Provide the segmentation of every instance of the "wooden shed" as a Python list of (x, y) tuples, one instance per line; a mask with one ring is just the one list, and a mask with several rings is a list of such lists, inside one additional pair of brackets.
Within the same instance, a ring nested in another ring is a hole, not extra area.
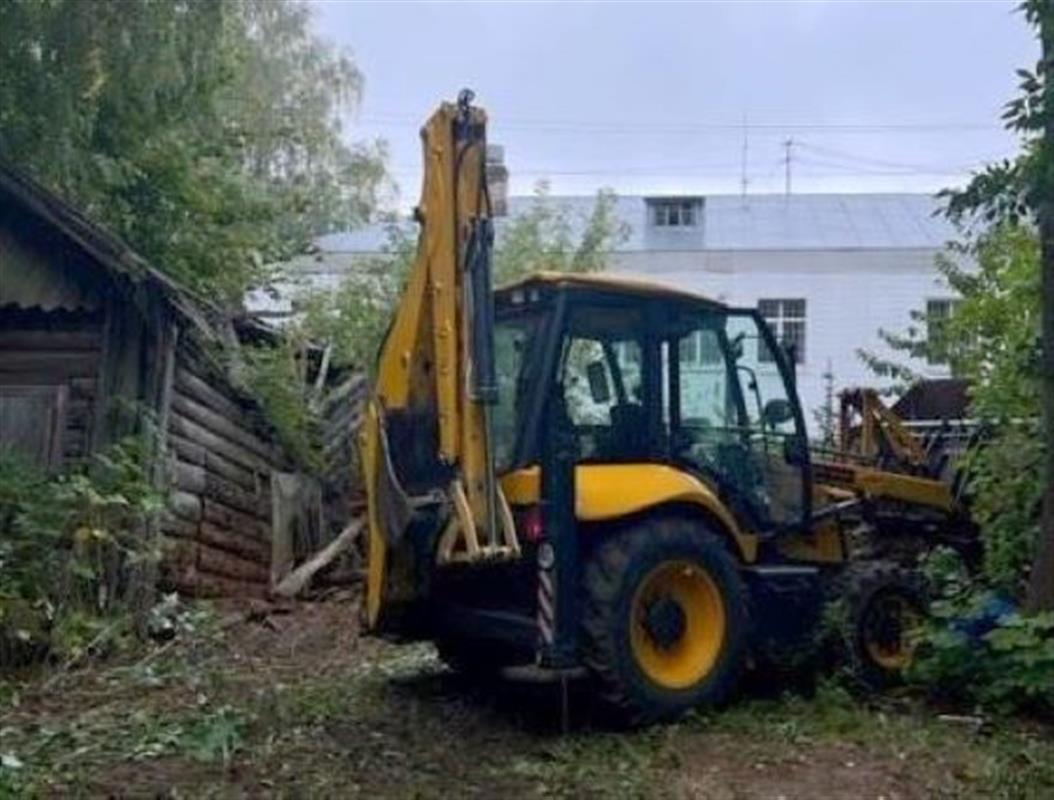
[(63, 200), (10, 166), (0, 162), (0, 454), (14, 451), (52, 472), (71, 468), (150, 419), (157, 432), (156, 480), (168, 491), (169, 510), (158, 523), (167, 543), (163, 574), (173, 588), (200, 595), (263, 595), (292, 563), (296, 541), (317, 541), (323, 528), (320, 481), (304, 469), (283, 449), (255, 399), (231, 377), (230, 363), (237, 350), (234, 327), (207, 303), (195, 298)]

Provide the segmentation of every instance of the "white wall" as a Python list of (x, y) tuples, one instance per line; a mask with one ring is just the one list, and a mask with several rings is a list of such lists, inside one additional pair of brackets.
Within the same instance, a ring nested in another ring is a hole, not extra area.
[[(754, 307), (761, 298), (806, 298), (806, 361), (798, 367), (798, 382), (807, 422), (815, 433), (814, 411), (823, 406), (826, 392), (823, 376), (830, 363), (836, 393), (845, 387), (878, 385), (879, 381), (856, 354), (862, 348), (903, 362), (903, 354), (892, 352), (877, 335), (880, 328), (902, 334), (911, 323), (910, 311), (923, 310), (927, 299), (951, 296), (934, 266), (935, 249), (860, 249), (856, 250), (654, 251), (612, 253), (610, 271), (628, 274), (708, 296), (734, 306)], [(340, 254), (339, 258), (306, 258), (295, 267), (302, 283), (318, 289), (334, 288), (357, 261), (355, 254)], [(289, 299), (300, 287), (285, 286), (280, 300), (259, 295), (250, 300), (250, 307), (257, 311), (288, 312)], [(913, 368), (929, 377), (947, 377), (948, 369), (915, 362)]]
[[(807, 422), (815, 433), (814, 411), (822, 407), (825, 400), (824, 374), (830, 365), (836, 392), (850, 386), (878, 385), (879, 381), (860, 359), (856, 350), (863, 349), (904, 361), (903, 354), (893, 353), (877, 335), (880, 328), (902, 334), (912, 322), (910, 311), (924, 310), (926, 299), (951, 296), (934, 266), (935, 250), (884, 250), (806, 251), (721, 251), (621, 253), (614, 256), (613, 271), (630, 274), (708, 296), (734, 306), (755, 307), (760, 298), (806, 298), (806, 359), (798, 368), (798, 383)], [(914, 362), (914, 368), (930, 377), (947, 376), (947, 368)]]

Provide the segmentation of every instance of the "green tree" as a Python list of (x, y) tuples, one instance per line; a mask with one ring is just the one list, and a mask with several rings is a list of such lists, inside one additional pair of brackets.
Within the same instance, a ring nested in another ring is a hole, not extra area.
[(1020, 95), (1007, 104), (1004, 118), (1009, 129), (1022, 137), (1022, 154), (1015, 160), (992, 165), (976, 176), (964, 190), (945, 192), (951, 218), (967, 223), (980, 221), (996, 225), (1024, 222), (1038, 227), (1040, 255), (1039, 282), (1039, 355), (1035, 377), (1039, 402), (1036, 409), (1042, 421), (1042, 430), (1036, 446), (1041, 448), (1042, 478), (1042, 514), (1029, 578), (1026, 605), (1031, 611), (1054, 610), (1054, 429), (1054, 161), (1051, 157), (1054, 144), (1054, 2), (1050, 0), (1028, 0), (1019, 6), (1029, 23), (1036, 29), (1043, 55), (1035, 68), (1018, 70)]
[[(416, 249), (413, 235), (406, 226), (391, 222), (385, 252), (362, 262), (333, 290), (316, 290), (305, 293), (296, 304), (304, 311), (297, 328), (308, 338), (333, 345), (337, 361), (372, 368), (379, 346), (401, 295), (403, 284), (411, 269)], [(627, 234), (616, 213), (616, 196), (608, 190), (599, 191), (589, 211), (577, 216), (575, 211), (549, 195), (547, 185), (538, 184), (531, 206), (521, 213), (501, 221), (494, 252), (495, 285), (508, 283), (535, 271), (594, 272), (603, 269), (606, 257)]]
[(950, 285), (963, 299), (941, 331), (944, 341), (934, 343), (942, 352), (951, 354), (959, 374), (969, 381), (972, 413), (990, 429), (990, 438), (970, 463), (970, 486), (975, 520), (981, 525), (986, 545), (985, 572), (991, 582), (1020, 596), (1027, 593), (1023, 578), (1027, 575), (1037, 542), (1043, 482), (1041, 471), (1044, 449), (1037, 422), (1040, 410), (1040, 246), (1033, 229), (1012, 223), (1001, 223), (968, 248), (975, 264), (971, 270), (948, 258), (941, 267)]
[(495, 253), (494, 268), (496, 286), (509, 282), (535, 271), (545, 270), (580, 273), (595, 272), (604, 268), (606, 255), (627, 236), (627, 230), (617, 216), (616, 197), (611, 190), (599, 190), (590, 211), (577, 217), (574, 211), (550, 195), (548, 183), (541, 182), (536, 185), (533, 200), (528, 209), (510, 219), (502, 231)]
[[(953, 314), (938, 326), (914, 325), (904, 334), (882, 333), (893, 350), (909, 359), (949, 360), (955, 373), (969, 382), (971, 413), (988, 431), (984, 444), (967, 463), (973, 515), (982, 528), (986, 546), (985, 574), (990, 583), (1019, 596), (1025, 594), (1025, 583), (1037, 536), (1042, 488), (1040, 472), (1044, 449), (1035, 424), (1040, 411), (1039, 350), (1040, 310), (1040, 248), (1035, 230), (1018, 222), (999, 222), (972, 240), (939, 256), (936, 265), (949, 287), (960, 297)], [(870, 363), (881, 375), (908, 382), (915, 373), (897, 360), (871, 358)], [(916, 311), (916, 319), (925, 323), (925, 314)]]
[(316, 40), (309, 29), (309, 7), (299, 0), (94, 0), (10, 0), (0, 5), (0, 154), (80, 205), (158, 267), (213, 298), (237, 305), (246, 288), (268, 280), (267, 264), (282, 261), (322, 231), (347, 228), (366, 218), (385, 179), (381, 144), (350, 146), (342, 138), (340, 121), (360, 98), (363, 77), (349, 57)]

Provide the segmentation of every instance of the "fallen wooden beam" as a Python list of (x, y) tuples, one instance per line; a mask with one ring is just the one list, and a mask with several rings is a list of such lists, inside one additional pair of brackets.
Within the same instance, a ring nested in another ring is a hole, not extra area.
[(365, 526), (365, 519), (357, 519), (352, 522), (329, 544), (283, 578), (272, 591), (275, 596), (290, 598), (297, 596), (307, 587), (315, 574), (334, 561), (336, 557), (349, 548), (361, 534)]

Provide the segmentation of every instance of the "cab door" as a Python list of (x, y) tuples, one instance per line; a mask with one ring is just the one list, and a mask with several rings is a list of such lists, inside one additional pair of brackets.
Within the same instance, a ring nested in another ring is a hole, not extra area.
[(770, 531), (802, 523), (808, 517), (808, 460), (804, 422), (786, 360), (763, 321), (752, 312), (713, 308), (671, 315), (670, 334), (664, 345), (664, 362), (666, 366), (669, 437), (672, 457), (714, 483), (726, 501), (757, 530)]
[(654, 435), (657, 410), (649, 382), (654, 383), (655, 367), (650, 351), (646, 307), (642, 304), (579, 304), (570, 311), (557, 370), (556, 394), (567, 422), (575, 437), (579, 462), (612, 463), (655, 460), (658, 456)]

